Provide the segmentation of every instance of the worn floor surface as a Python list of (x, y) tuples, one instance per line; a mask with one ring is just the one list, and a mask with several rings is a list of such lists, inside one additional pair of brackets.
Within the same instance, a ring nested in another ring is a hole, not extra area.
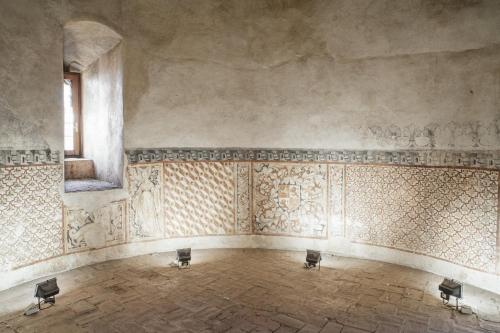
[(473, 305), (478, 314), (462, 315), (443, 305), (438, 298), (437, 286), (442, 279), (435, 275), (399, 266), (377, 262), (327, 256), (320, 271), (307, 271), (302, 268), (304, 253), (263, 250), (207, 250), (193, 252), (194, 259), (192, 269), (178, 270), (169, 266), (174, 258), (174, 253), (150, 255), (92, 265), (58, 275), (61, 292), (56, 305), (30, 317), (22, 316), (19, 310), (33, 300), (33, 282), (0, 293), (0, 332), (126, 332), (130, 333), (149, 332), (383, 332), (500, 332), (498, 320), (500, 297), (470, 286), (465, 289), (465, 303)]

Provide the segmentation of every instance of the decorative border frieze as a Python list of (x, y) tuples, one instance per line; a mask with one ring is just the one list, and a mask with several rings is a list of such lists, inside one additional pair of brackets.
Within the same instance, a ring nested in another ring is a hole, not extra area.
[(52, 151), (49, 149), (35, 149), (33, 150), (0, 150), (0, 167), (21, 166), (39, 165), (52, 164), (60, 164), (60, 156), (59, 151)]
[(500, 150), (478, 151), (419, 150), (390, 151), (370, 150), (336, 150), (280, 149), (211, 148), (163, 148), (161, 149), (135, 149), (126, 151), (129, 164), (148, 163), (153, 163), (165, 161), (173, 162), (186, 161), (268, 161), (291, 162), (328, 162), (350, 164), (369, 164), (392, 165), (426, 166), (469, 167), (477, 168), (500, 169)]

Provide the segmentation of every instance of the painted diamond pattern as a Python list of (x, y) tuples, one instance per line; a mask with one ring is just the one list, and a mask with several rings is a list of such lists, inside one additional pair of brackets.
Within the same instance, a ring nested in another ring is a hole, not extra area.
[(235, 195), (235, 165), (231, 163), (211, 162), (196, 162), (192, 163), (164, 163), (164, 185), (165, 199), (164, 204), (166, 233), (168, 237), (235, 234), (235, 211), (234, 207)]

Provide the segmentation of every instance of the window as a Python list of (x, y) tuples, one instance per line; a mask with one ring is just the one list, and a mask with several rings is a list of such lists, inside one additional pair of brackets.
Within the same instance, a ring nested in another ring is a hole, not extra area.
[(65, 157), (81, 157), (81, 128), (80, 123), (81, 123), (80, 100), (80, 73), (64, 73), (63, 91), (64, 93), (64, 145)]

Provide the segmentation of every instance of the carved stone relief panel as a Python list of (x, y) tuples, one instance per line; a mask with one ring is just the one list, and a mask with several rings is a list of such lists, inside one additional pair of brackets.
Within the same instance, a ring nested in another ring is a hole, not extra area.
[(130, 240), (145, 240), (162, 238), (164, 235), (162, 195), (162, 164), (150, 164), (146, 165), (128, 166), (129, 193), (130, 197), (129, 208), (129, 227), (128, 231)]
[(344, 236), (344, 232), (343, 203), (344, 200), (343, 196), (344, 182), (344, 165), (329, 165), (329, 201), (331, 234), (333, 236)]
[(6, 270), (30, 264), (63, 254), (62, 226), (62, 202), (59, 191), (62, 181), (63, 170), (62, 165), (53, 165), (51, 166), (19, 167), (10, 167), (0, 168), (0, 269)]
[(498, 210), (498, 172), (482, 170), (408, 167), (360, 166), (348, 165), (346, 169), (346, 221), (348, 228), (348, 237), (353, 241), (394, 248), (431, 256), (487, 272), (495, 272)]
[(64, 212), (65, 232), (65, 248), (67, 253), (69, 253), (96, 248), (100, 248), (123, 243), (125, 242), (126, 210), (126, 201), (112, 202), (89, 213), (82, 209), (65, 207)]
[(236, 178), (235, 163), (211, 162), (188, 162), (186, 163), (165, 163), (164, 172), (164, 182), (165, 200), (164, 204), (166, 235), (172, 237), (235, 234), (235, 184)]
[(327, 166), (323, 164), (265, 163), (254, 163), (253, 174), (253, 211), (255, 215), (254, 232), (258, 234), (284, 235), (322, 238), (327, 236)]
[(243, 163), (237, 163), (236, 167), (237, 169), (236, 195), (237, 213), (237, 228), (236, 232), (240, 234), (250, 234), (252, 230), (251, 197), (251, 164), (242, 162)]

